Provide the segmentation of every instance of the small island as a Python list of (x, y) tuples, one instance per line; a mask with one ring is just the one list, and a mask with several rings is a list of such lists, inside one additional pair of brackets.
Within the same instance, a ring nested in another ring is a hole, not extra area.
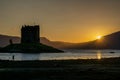
[(2, 48), (0, 48), (0, 52), (9, 53), (55, 53), (64, 52), (61, 50), (59, 50), (50, 46), (45, 45), (41, 43), (40, 42), (40, 37), (39, 32), (40, 28), (39, 25), (30, 26), (28, 25), (24, 25), (23, 27), (22, 25), (21, 32), (21, 43), (20, 44), (16, 44), (11, 41), (13, 40), (8, 41), (11, 43), (7, 46)]

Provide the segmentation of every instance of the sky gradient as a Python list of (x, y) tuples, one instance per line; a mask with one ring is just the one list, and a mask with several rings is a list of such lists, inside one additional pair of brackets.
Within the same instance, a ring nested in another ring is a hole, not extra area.
[(47, 37), (49, 39), (55, 41), (75, 42), (84, 42), (96, 39), (96, 36), (101, 35), (103, 35), (102, 36), (110, 33), (115, 32), (120, 30), (120, 0), (0, 0), (0, 34), (10, 35), (15, 36), (20, 36), (20, 29), (22, 25), (27, 24), (29, 25), (38, 24), (41, 26), (41, 36)]

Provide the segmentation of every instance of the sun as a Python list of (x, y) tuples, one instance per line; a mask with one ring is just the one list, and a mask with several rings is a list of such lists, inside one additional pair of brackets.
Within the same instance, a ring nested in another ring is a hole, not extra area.
[(101, 39), (103, 37), (99, 35), (98, 37), (97, 35), (97, 39)]

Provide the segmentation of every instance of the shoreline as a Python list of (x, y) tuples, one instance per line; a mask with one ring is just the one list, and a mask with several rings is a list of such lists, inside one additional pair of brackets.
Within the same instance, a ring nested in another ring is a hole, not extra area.
[(3, 65), (3, 67), (13, 67), (11, 66), (18, 67), (34, 67), (32, 68), (37, 67), (38, 67), (47, 66), (45, 67), (49, 66), (53, 67), (56, 66), (57, 68), (57, 65), (62, 66), (67, 66), (65, 65), (69, 66), (67, 65), (74, 65), (72, 66), (83, 64), (105, 64), (116, 65), (120, 65), (120, 57), (116, 57), (112, 58), (108, 58), (96, 59), (76, 59), (62, 60), (21, 60), (23, 61), (19, 60), (0, 60), (0, 69)]
[(116, 80), (120, 78), (119, 73), (120, 75), (120, 57), (116, 58), (110, 58), (98, 59), (94, 59), (80, 60), (82, 59), (76, 60), (45, 60), (39, 61), (33, 60), (35, 61), (14, 61), (4, 60), (0, 60), (0, 75), (1, 75), (0, 79), (7, 80), (11, 80), (9, 79), (16, 80), (111, 80), (112, 79)]

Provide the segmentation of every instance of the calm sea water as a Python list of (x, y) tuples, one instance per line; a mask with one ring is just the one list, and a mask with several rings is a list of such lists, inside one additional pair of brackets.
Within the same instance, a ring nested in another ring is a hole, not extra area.
[[(67, 50), (65, 53), (46, 53), (34, 54), (36, 53), (31, 54), (17, 53), (0, 53), (0, 59), (3, 60), (12, 60), (12, 56), (14, 55), (14, 59), (17, 60), (60, 60), (75, 59), (98, 59), (105, 58), (116, 57), (120, 57), (120, 50), (72, 50), (68, 52)], [(110, 53), (113, 52), (115, 53)]]

